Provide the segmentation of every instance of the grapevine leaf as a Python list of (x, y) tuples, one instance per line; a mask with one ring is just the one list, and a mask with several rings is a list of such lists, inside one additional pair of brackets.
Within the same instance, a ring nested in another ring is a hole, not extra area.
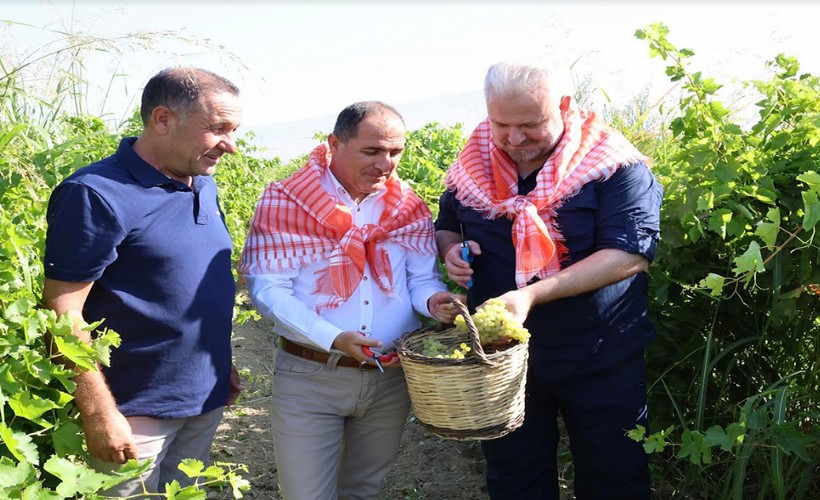
[(706, 443), (704, 436), (701, 432), (686, 430), (682, 436), (681, 448), (676, 456), (679, 458), (688, 458), (691, 463), (695, 465), (711, 463), (711, 449)]
[(816, 192), (820, 192), (820, 174), (813, 171), (808, 171), (804, 173), (797, 176), (797, 179), (809, 185), (812, 190)]
[(820, 200), (818, 200), (818, 194), (814, 191), (803, 191), (802, 196), (804, 204), (804, 211), (805, 213), (803, 223), (803, 229), (808, 230), (812, 229), (820, 220)]
[(795, 454), (805, 461), (809, 462), (811, 460), (807, 453), (807, 447), (818, 439), (810, 434), (805, 434), (791, 425), (785, 425), (776, 427), (775, 437), (774, 440), (779, 447), (783, 449), (786, 454)]
[(0, 438), (15, 458), (21, 462), (26, 461), (35, 465), (39, 465), (39, 455), (36, 446), (29, 435), (19, 432), (15, 432), (4, 423), (0, 423)]
[(729, 110), (724, 107), (721, 102), (717, 101), (713, 101), (709, 103), (709, 107), (712, 115), (715, 119), (720, 120), (729, 113)]
[(0, 407), (2, 407), (7, 401), (5, 394), (13, 394), (21, 391), (22, 385), (16, 381), (11, 371), (11, 366), (5, 359), (3, 363), (0, 367)]
[(715, 425), (706, 430), (705, 436), (705, 442), (710, 446), (718, 446), (725, 451), (731, 451), (733, 443), (731, 441), (725, 430), (720, 425)]
[(150, 459), (143, 460), (142, 462), (135, 459), (129, 459), (127, 462), (109, 476), (107, 476), (105, 481), (102, 485), (101, 489), (108, 489), (113, 487), (130, 479), (136, 478), (148, 470), (154, 461)]
[(721, 235), (722, 238), (725, 238), (727, 233), (727, 225), (732, 220), (733, 214), (731, 210), (725, 209), (722, 208), (714, 211), (710, 218), (709, 225), (709, 229)]
[(749, 272), (763, 272), (765, 269), (763, 265), (763, 259), (760, 250), (760, 246), (756, 241), (752, 241), (744, 254), (734, 259), (735, 266), (732, 271), (737, 275), (743, 274)]
[(68, 359), (84, 370), (96, 370), (96, 362), (93, 356), (94, 349), (82, 341), (72, 333), (64, 336), (54, 336), (53, 340), (59, 351)]
[(179, 464), (178, 468), (188, 476), (192, 478), (200, 476), (204, 468), (204, 465), (202, 461), (194, 459), (185, 459)]
[(33, 302), (28, 296), (23, 296), (18, 299), (7, 306), (3, 315), (6, 320), (17, 325), (22, 325), (29, 312), (33, 307)]
[(121, 340), (120, 336), (114, 331), (106, 329), (93, 342), (93, 348), (100, 363), (105, 366), (110, 366), (110, 356), (111, 348), (119, 347)]
[(742, 444), (745, 438), (746, 428), (745, 424), (741, 423), (730, 423), (726, 429), (727, 435), (732, 446)]
[(779, 224), (762, 222), (758, 224), (754, 234), (762, 239), (766, 246), (770, 248), (775, 246), (780, 227)]
[(61, 424), (53, 431), (51, 435), (55, 451), (59, 456), (76, 455), (82, 450), (83, 439), (82, 434), (82, 430), (78, 424), (73, 421), (68, 421)]
[(644, 450), (646, 454), (657, 453), (662, 452), (665, 448), (667, 444), (662, 432), (661, 434), (660, 432), (649, 435), (643, 445)]
[(24, 500), (63, 500), (64, 497), (49, 489), (43, 489), (42, 482), (37, 482), (26, 487), (22, 494), (21, 498)]
[(207, 496), (206, 492), (198, 489), (194, 486), (189, 486), (180, 490), (172, 497), (176, 500), (205, 500)]
[(754, 235), (761, 237), (767, 247), (774, 247), (776, 243), (778, 234), (780, 229), (780, 209), (776, 207), (771, 209), (766, 213), (766, 218), (772, 222), (760, 222), (757, 227)]
[(725, 280), (724, 277), (714, 273), (710, 273), (699, 282), (699, 287), (706, 288), (710, 290), (710, 295), (714, 297), (718, 297), (721, 295)]
[(46, 412), (58, 407), (54, 402), (40, 397), (35, 394), (27, 392), (23, 392), (12, 395), (9, 399), (8, 402), (15, 414), (38, 424), (48, 429), (52, 424), (40, 418)]
[(84, 465), (76, 463), (68, 459), (52, 455), (44, 465), (44, 469), (61, 480), (56, 489), (57, 492), (65, 497), (73, 497), (76, 493), (81, 495), (93, 493), (101, 489), (110, 477), (106, 475), (93, 470)]
[(34, 469), (30, 463), (24, 460), (19, 462), (15, 465), (7, 456), (0, 458), (0, 493), (7, 488), (13, 488), (18, 489), (34, 479), (35, 475)]

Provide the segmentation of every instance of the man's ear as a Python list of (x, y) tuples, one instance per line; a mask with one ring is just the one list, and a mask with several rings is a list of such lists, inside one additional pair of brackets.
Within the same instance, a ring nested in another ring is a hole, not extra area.
[(332, 133), (328, 135), (327, 141), (330, 149), (331, 154), (335, 154), (341, 145), (342, 144), (338, 137)]
[(171, 122), (176, 119), (174, 112), (168, 107), (159, 105), (154, 108), (150, 117), (150, 126), (158, 133), (162, 135), (168, 134), (171, 128)]

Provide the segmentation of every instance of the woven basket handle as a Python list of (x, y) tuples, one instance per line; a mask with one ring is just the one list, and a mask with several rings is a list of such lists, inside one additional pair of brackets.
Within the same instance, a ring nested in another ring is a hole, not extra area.
[(470, 338), (475, 359), (476, 358), (481, 363), (490, 366), (497, 366), (497, 363), (487, 358), (480, 341), (479, 333), (467, 308), (464, 304), (453, 298), (452, 303), (459, 309), (459, 313), (464, 317)]

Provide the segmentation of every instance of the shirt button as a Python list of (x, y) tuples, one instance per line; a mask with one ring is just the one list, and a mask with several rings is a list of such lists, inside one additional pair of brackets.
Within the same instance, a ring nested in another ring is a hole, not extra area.
[(368, 279), (367, 275), (366, 277), (365, 275), (362, 279), (365, 281), (369, 280)]
[(366, 328), (366, 325), (362, 325), (361, 328), (363, 330), (367, 329)]
[(369, 301), (367, 300), (365, 300), (364, 303), (364, 305), (369, 305)]

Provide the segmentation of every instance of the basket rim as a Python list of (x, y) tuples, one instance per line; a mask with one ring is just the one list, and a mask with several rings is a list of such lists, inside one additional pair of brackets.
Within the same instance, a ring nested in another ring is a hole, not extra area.
[[(453, 365), (476, 364), (483, 364), (476, 356), (468, 356), (462, 359), (429, 357), (408, 348), (406, 344), (412, 337), (429, 333), (442, 334), (449, 333), (455, 330), (460, 334), (469, 335), (469, 333), (458, 330), (455, 325), (440, 331), (436, 331), (434, 327), (422, 328), (403, 334), (396, 342), (396, 349), (399, 355), (406, 357), (414, 361), (437, 365)], [(502, 350), (496, 350), (485, 354), (487, 359), (493, 362), (502, 362), (508, 358), (518, 355), (519, 351), (528, 349), (530, 343), (514, 340), (512, 344)]]

